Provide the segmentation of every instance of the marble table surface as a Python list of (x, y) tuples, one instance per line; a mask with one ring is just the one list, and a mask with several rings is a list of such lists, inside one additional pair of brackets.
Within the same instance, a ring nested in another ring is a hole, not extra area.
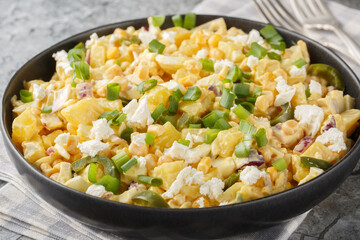
[[(0, 75), (0, 95), (2, 96), (3, 88), (17, 69), (33, 56), (43, 50), (57, 42), (74, 34), (99, 25), (158, 14), (168, 14), (190, 12), (201, 0), (183, 0), (179, 1), (163, 0), (103, 0), (99, 1), (93, 0), (82, 0), (78, 1), (68, 0), (59, 1), (53, 0), (0, 0), (0, 64), (1, 68)], [(360, 163), (357, 168), (337, 190), (325, 200), (313, 208), (304, 221), (289, 239), (294, 240), (333, 239), (360, 239)], [(0, 226), (0, 239), (30, 239), (10, 231)], [(360, 9), (360, 0), (335, 0), (341, 3), (354, 8)], [(4, 184), (0, 182), (0, 186)]]

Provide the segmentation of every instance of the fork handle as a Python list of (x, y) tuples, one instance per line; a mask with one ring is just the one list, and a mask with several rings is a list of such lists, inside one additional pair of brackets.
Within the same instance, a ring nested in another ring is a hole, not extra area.
[(344, 31), (339, 27), (337, 26), (331, 26), (333, 27), (332, 29), (337, 36), (343, 41), (345, 45), (348, 49), (350, 54), (354, 55), (353, 56), (357, 61), (360, 65), (360, 46)]

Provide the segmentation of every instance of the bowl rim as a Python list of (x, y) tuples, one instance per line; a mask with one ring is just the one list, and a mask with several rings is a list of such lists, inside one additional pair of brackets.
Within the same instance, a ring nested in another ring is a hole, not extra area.
[[(278, 193), (271, 194), (267, 196), (245, 202), (225, 205), (202, 208), (191, 208), (187, 209), (173, 208), (163, 208), (147, 207), (124, 203), (93, 196), (71, 188), (59, 183), (48, 177), (39, 171), (28, 162), (15, 146), (11, 140), (10, 132), (5, 126), (5, 114), (4, 107), (6, 103), (5, 94), (8, 90), (11, 84), (25, 67), (55, 49), (67, 43), (73, 39), (85, 35), (89, 36), (93, 33), (99, 31), (113, 28), (114, 29), (120, 25), (126, 25), (133, 24), (137, 22), (146, 22), (147, 18), (137, 18), (98, 26), (72, 35), (48, 47), (28, 60), (13, 74), (3, 92), (1, 112), (2, 115), (0, 119), (1, 123), (1, 131), (4, 139), (11, 147), (12, 152), (16, 154), (17, 158), (16, 161), (21, 161), (30, 171), (47, 184), (51, 184), (67, 192), (107, 204), (117, 207), (124, 207), (129, 209), (145, 211), (153, 211), (169, 213), (179, 213), (184, 214), (188, 213), (201, 212), (220, 211), (231, 208), (245, 208), (250, 205), (261, 204), (268, 201), (282, 198), (306, 188), (321, 181), (345, 164), (348, 159), (357, 154), (360, 155), (360, 136), (356, 141), (350, 150), (346, 155), (342, 157), (340, 161), (320, 175), (303, 184), (299, 185)], [(285, 38), (289, 35), (299, 39), (303, 39), (315, 45), (319, 49), (326, 52), (330, 55), (346, 69), (353, 77), (357, 82), (357, 86), (359, 87), (360, 80), (351, 68), (341, 57), (331, 50), (322, 45), (318, 42), (292, 30), (286, 29), (275, 25), (275, 28), (281, 31)], [(235, 17), (222, 15), (202, 14), (196, 14), (199, 16), (209, 18), (209, 21), (219, 18), (224, 18), (224, 20), (244, 22), (261, 27), (267, 25), (268, 23)], [(166, 15), (166, 19), (170, 18), (174, 15)]]

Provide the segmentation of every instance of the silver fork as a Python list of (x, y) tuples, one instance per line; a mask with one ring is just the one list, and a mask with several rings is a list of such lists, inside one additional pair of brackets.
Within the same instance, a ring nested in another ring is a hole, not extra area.
[[(265, 19), (265, 20), (274, 25), (281, 26), (293, 30), (297, 31), (306, 35), (308, 35), (308, 32), (305, 32), (302, 24), (290, 13), (286, 9), (282, 3), (278, 0), (253, 0), (258, 10)], [(339, 52), (344, 53), (344, 49), (337, 45), (327, 41), (323, 39), (318, 39), (319, 42), (325, 46)], [(359, 58), (352, 57), (352, 55), (348, 56), (354, 61), (359, 62)]]
[(334, 32), (343, 42), (348, 49), (350, 54), (360, 63), (360, 48), (358, 44), (342, 29), (339, 23), (327, 7), (322, 0), (304, 0), (300, 1), (296, 0), (289, 0), (295, 14), (301, 23), (302, 22), (305, 29), (316, 29), (329, 30)]

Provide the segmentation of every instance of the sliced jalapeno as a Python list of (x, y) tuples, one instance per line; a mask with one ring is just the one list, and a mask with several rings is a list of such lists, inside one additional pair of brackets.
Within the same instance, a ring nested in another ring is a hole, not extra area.
[(270, 121), (271, 126), (273, 126), (279, 123), (284, 122), (286, 121), (294, 118), (294, 113), (293, 109), (289, 103), (287, 103), (281, 106), (282, 110), (281, 111), (275, 118)]
[(239, 180), (240, 173), (238, 172), (239, 173), (234, 173), (230, 175), (227, 179), (226, 178), (224, 182), (225, 184), (224, 191), (225, 191), (233, 185)]
[(165, 200), (158, 194), (150, 190), (146, 190), (134, 196), (132, 199), (135, 203), (142, 206), (155, 207), (169, 208), (169, 206)]
[(89, 156), (88, 156), (78, 160), (72, 163), (72, 167), (73, 171), (78, 172), (85, 168), (88, 164), (93, 163), (97, 163), (102, 164), (104, 168), (105, 174), (114, 177), (118, 177), (119, 175), (118, 171), (116, 169), (114, 164), (110, 159), (105, 156), (101, 155), (97, 155), (93, 157)]
[(303, 166), (307, 168), (314, 167), (320, 168), (324, 170), (326, 170), (332, 166), (333, 165), (329, 162), (322, 160), (310, 157), (302, 156), (304, 157), (300, 157), (301, 162)]
[(308, 73), (309, 75), (321, 77), (325, 79), (329, 84), (333, 86), (337, 89), (342, 91), (346, 88), (345, 87), (344, 81), (339, 71), (334, 68), (333, 67), (326, 64), (312, 64), (309, 66)]

